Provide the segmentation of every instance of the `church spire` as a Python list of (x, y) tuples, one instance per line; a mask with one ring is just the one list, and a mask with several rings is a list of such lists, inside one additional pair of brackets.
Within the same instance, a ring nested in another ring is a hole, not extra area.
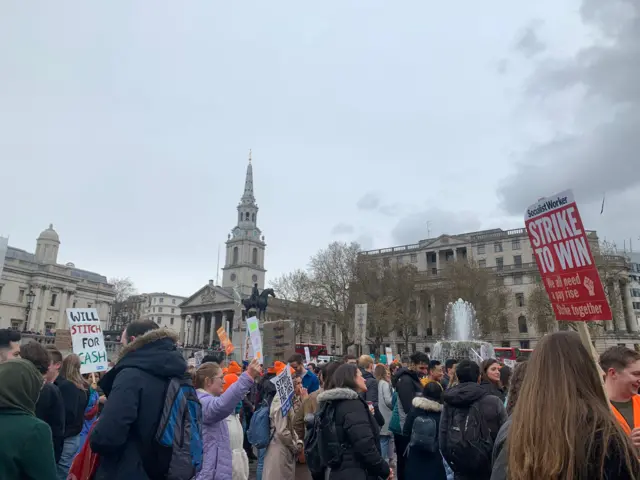
[(252, 153), (250, 149), (249, 154), (249, 160), (246, 172), (244, 192), (241, 200), (241, 204), (247, 205), (251, 205), (255, 204), (255, 200), (253, 188), (253, 182), (252, 159)]

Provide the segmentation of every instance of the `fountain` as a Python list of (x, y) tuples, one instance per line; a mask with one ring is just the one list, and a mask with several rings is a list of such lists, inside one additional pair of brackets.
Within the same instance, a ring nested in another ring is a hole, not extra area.
[(476, 317), (475, 307), (469, 302), (460, 299), (449, 303), (445, 311), (444, 330), (444, 340), (435, 343), (431, 357), (444, 363), (446, 359), (453, 358), (458, 360), (469, 359), (477, 362), (489, 358), (494, 358), (495, 352), (492, 344), (480, 340), (480, 329)]

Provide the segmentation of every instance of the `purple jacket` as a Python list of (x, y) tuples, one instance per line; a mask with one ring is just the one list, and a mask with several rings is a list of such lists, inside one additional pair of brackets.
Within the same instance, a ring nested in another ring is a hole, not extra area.
[(202, 468), (196, 478), (198, 480), (232, 480), (232, 453), (230, 445), (229, 433), (226, 418), (234, 412), (236, 407), (253, 385), (254, 381), (247, 373), (243, 373), (235, 383), (229, 387), (227, 391), (219, 397), (215, 397), (201, 390), (196, 391), (202, 405), (203, 423), (202, 429), (203, 433), (204, 455)]

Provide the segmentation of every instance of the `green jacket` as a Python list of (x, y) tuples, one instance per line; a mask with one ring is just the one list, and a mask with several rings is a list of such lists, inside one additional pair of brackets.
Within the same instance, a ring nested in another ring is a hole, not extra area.
[(53, 445), (50, 427), (46, 423), (27, 413), (16, 410), (0, 409), (0, 480), (56, 480), (56, 467), (53, 452)]

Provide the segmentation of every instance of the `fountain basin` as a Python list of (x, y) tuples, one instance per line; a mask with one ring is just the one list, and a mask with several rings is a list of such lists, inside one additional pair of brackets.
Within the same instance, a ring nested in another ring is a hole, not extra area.
[(436, 343), (433, 348), (431, 355), (432, 359), (437, 360), (443, 363), (448, 359), (455, 359), (459, 361), (467, 359), (480, 363), (483, 360), (490, 358), (495, 358), (495, 351), (492, 344), (484, 341), (468, 340), (459, 341), (449, 340), (444, 340)]

